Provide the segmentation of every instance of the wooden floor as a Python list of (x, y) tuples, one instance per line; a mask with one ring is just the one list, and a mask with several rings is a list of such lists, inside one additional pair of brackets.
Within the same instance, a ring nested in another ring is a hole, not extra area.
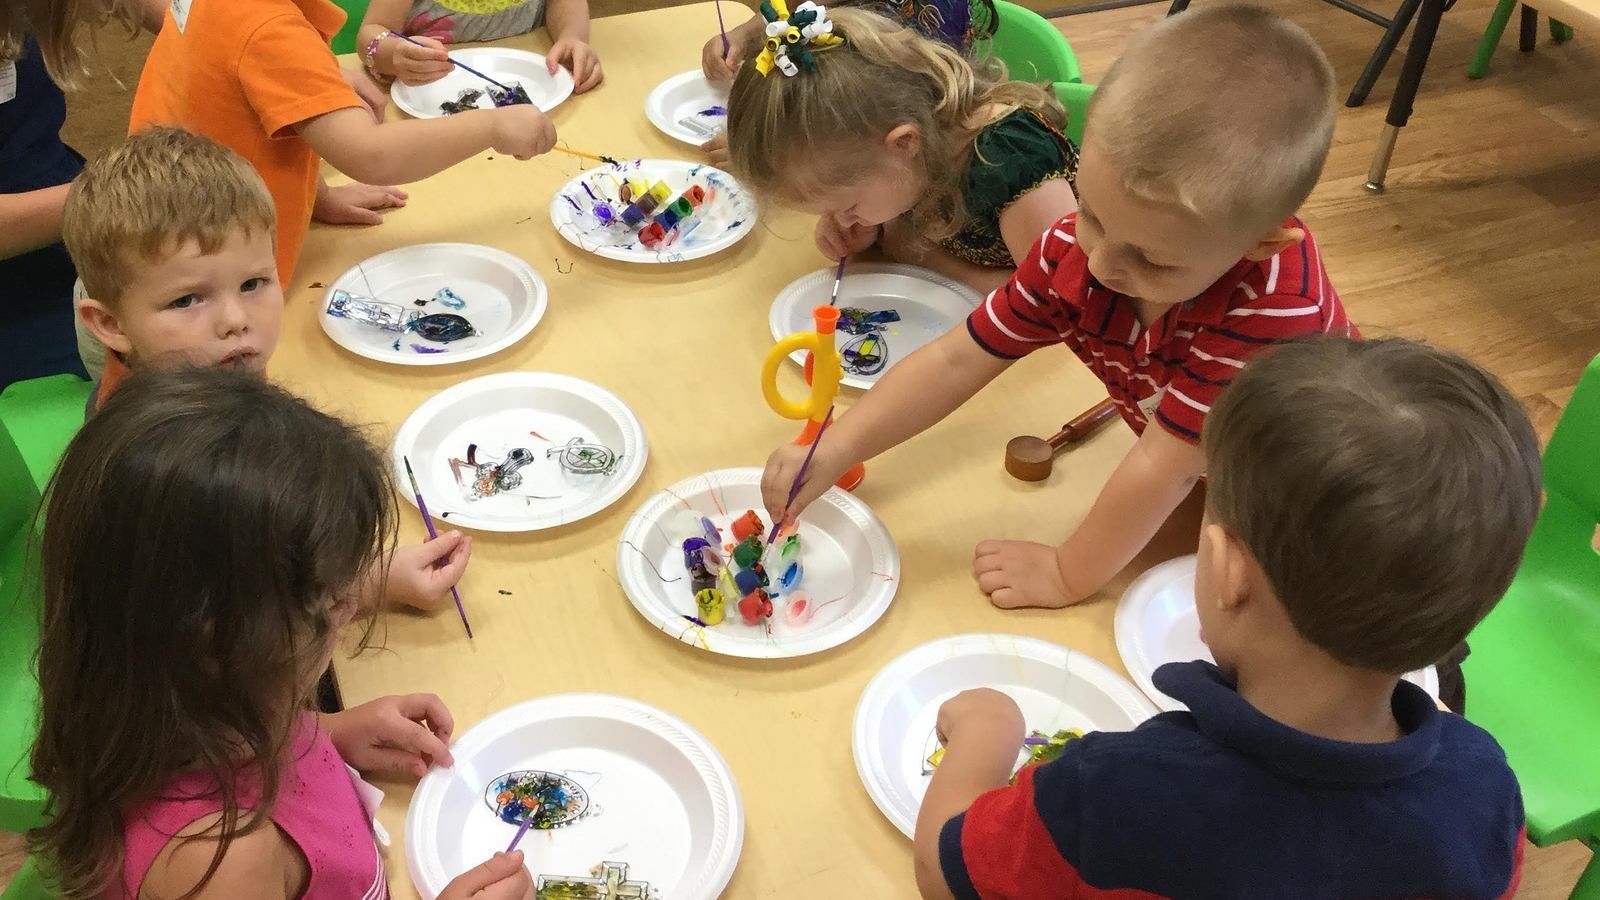
[[(1492, 0), (1462, 0), (1445, 16), (1411, 124), (1399, 140), (1386, 195), (1371, 196), (1361, 189), (1403, 53), (1397, 53), (1365, 108), (1343, 111), (1325, 176), (1304, 214), (1320, 241), (1334, 282), (1365, 334), (1417, 337), (1465, 353), (1501, 376), (1526, 405), (1546, 440), (1583, 367), (1600, 349), (1600, 118), (1600, 34), (1580, 29), (1575, 42), (1552, 46), (1545, 37), (1535, 54), (1517, 53), (1512, 27), (1487, 79), (1467, 80), (1464, 70), (1492, 7)], [(1374, 26), (1329, 6), (1304, 0), (1267, 0), (1267, 4), (1306, 26), (1328, 52), (1347, 92), (1380, 33)], [(1093, 81), (1106, 70), (1129, 36), (1162, 15), (1163, 6), (1145, 6), (1065, 18), (1058, 22), (1079, 53), (1087, 81)], [(1590, 855), (1580, 846), (1531, 850), (1520, 897), (1564, 898)], [(20, 859), (17, 839), (0, 834), (0, 887), (8, 882)], [(74, 128), (114, 133), (118, 123), (94, 120), (78, 105)]]

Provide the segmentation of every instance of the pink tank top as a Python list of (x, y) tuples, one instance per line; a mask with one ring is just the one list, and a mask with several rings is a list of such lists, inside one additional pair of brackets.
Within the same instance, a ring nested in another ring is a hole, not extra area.
[[(309, 864), (310, 878), (302, 900), (385, 900), (388, 896), (383, 859), (350, 773), (325, 731), (318, 726), (315, 716), (305, 712), (297, 723), (270, 820), (293, 841)], [(159, 853), (177, 832), (196, 820), (222, 810), (210, 774), (195, 771), (175, 778), (162, 796), (130, 811), (125, 822), (125, 856), (122, 885), (112, 886), (105, 894), (106, 900), (124, 900), (137, 897), (144, 878)], [(260, 792), (256, 786), (240, 783), (241, 805), (251, 809)]]

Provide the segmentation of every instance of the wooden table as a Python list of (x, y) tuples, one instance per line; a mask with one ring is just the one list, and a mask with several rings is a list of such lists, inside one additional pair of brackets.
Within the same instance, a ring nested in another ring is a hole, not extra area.
[[(1059, 540), (1078, 522), (1133, 438), (1116, 425), (1060, 458), (1051, 481), (1034, 486), (1014, 481), (1002, 471), (1003, 447), (1016, 433), (1046, 434), (1105, 395), (1097, 381), (1063, 349), (1049, 349), (1019, 363), (995, 386), (924, 436), (872, 463), (859, 494), (888, 523), (902, 555), (903, 576), (895, 602), (876, 627), (841, 648), (796, 660), (751, 661), (710, 654), (662, 634), (635, 612), (612, 577), (618, 536), (630, 513), (656, 491), (684, 477), (723, 467), (761, 465), (772, 448), (796, 436), (799, 426), (768, 411), (757, 387), (760, 362), (770, 345), (768, 304), (789, 280), (828, 265), (812, 244), (812, 219), (764, 206), (761, 226), (735, 248), (705, 260), (666, 266), (627, 265), (583, 254), (556, 234), (546, 212), (551, 194), (581, 167), (560, 153), (525, 163), (487, 153), (410, 188), (410, 204), (373, 229), (314, 226), (296, 276), (272, 376), (324, 408), (371, 427), (372, 439), (385, 443), (407, 415), (430, 395), (469, 378), (517, 369), (569, 373), (614, 391), (640, 416), (650, 443), (649, 466), (631, 493), (604, 512), (560, 529), (517, 535), (480, 533), (461, 589), (478, 638), (468, 643), (452, 607), (429, 617), (392, 613), (377, 636), (384, 648), (334, 661), (344, 700), (351, 706), (391, 692), (432, 691), (445, 698), (462, 733), (488, 714), (529, 698), (563, 692), (605, 692), (636, 698), (683, 718), (716, 744), (738, 778), (747, 817), (744, 851), (726, 897), (914, 897), (909, 842), (880, 815), (857, 779), (849, 743), (856, 700), (869, 678), (897, 655), (928, 640), (963, 632), (1015, 632), (1062, 643), (1121, 670), (1112, 637), (1112, 611), (1126, 577), (1100, 599), (1066, 611), (1002, 612), (989, 606), (970, 573), (974, 543), (988, 537)], [(550, 312), (522, 344), (490, 358), (449, 367), (403, 368), (356, 358), (323, 336), (317, 318), (325, 284), (360, 260), (390, 249), (429, 241), (471, 241), (498, 247), (528, 260), (550, 284)], [(717, 23), (710, 3), (597, 20), (592, 39), (607, 72), (602, 86), (552, 111), (559, 132), (572, 146), (622, 157), (695, 158), (697, 151), (657, 132), (643, 114), (643, 99), (660, 80), (698, 65), (699, 48)], [(389, 855), (394, 896), (411, 898), (402, 845), (410, 784), (386, 784), (380, 818), (396, 842)], [(1131, 571), (1194, 547), (1176, 526)], [(716, 373), (722, 415), (708, 428), (703, 373)], [(503, 42), (543, 53), (549, 38), (542, 32)], [(407, 506), (401, 538), (420, 540), (422, 525)], [(784, 366), (785, 390), (799, 391), (798, 367)]]

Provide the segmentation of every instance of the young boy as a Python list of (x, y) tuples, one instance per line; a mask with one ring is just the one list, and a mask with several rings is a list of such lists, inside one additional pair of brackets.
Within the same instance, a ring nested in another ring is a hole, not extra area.
[(1007, 787), (1026, 727), (1014, 701), (992, 690), (966, 691), (945, 704), (937, 720), (945, 751), (919, 813), (915, 838), (916, 878), (924, 898), (1181, 897), (1510, 897), (1518, 886), (1524, 830), (1520, 793), (1501, 749), (1487, 732), (1437, 708), (1425, 692), (1399, 678), (1454, 647), (1499, 600), (1518, 566), (1541, 501), (1538, 444), (1523, 409), (1494, 378), (1460, 357), (1401, 340), (1363, 342), (1333, 338), (1284, 346), (1251, 363), (1217, 402), (1203, 434), (1210, 479), (1194, 591), (1202, 635), (1218, 663), (1171, 663), (1156, 670), (1155, 684), (1191, 711), (1158, 715), (1130, 733), (1092, 733), (1068, 744), (1059, 760), (1022, 770)]
[[(1203, 474), (1200, 428), (1213, 399), (1255, 352), (1305, 334), (1353, 332), (1304, 225), (1292, 217), (1319, 177), (1333, 130), (1332, 73), (1317, 45), (1294, 24), (1259, 8), (1216, 5), (1174, 16), (1135, 39), (1101, 84), (1088, 114), (1077, 183), (1080, 209), (1044, 234), (1008, 284), (990, 294), (965, 324), (901, 361), (827, 432), (789, 515), (796, 515), (854, 463), (874, 457), (941, 420), (1020, 357), (1046, 344), (1065, 344), (1104, 381), (1126, 422), (1141, 435), (1075, 533), (1060, 547), (1017, 541), (987, 541), (977, 546), (975, 568), (980, 588), (1000, 607), (1063, 607), (1092, 595), (1135, 556)], [(768, 512), (778, 518), (808, 448), (788, 445), (770, 457), (761, 486)]]
[[(284, 301), (274, 255), (274, 206), (259, 174), (234, 152), (206, 138), (177, 129), (157, 127), (138, 133), (87, 165), (69, 189), (63, 216), (63, 238), (89, 295), (77, 307), (84, 326), (108, 348), (108, 370), (90, 400), (90, 415), (133, 368), (237, 366), (262, 375), (279, 338)], [(472, 540), (452, 531), (428, 543), (398, 548), (386, 574), (376, 569), (369, 585), (370, 596), (425, 609), (441, 606), (466, 567)]]

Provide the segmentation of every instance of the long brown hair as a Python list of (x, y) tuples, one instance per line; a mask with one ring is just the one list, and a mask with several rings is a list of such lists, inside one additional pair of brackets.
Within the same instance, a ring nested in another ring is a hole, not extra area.
[[(213, 772), (223, 818), (200, 839), (217, 842), (209, 870), (186, 896), (194, 895), (214, 873), (232, 839), (263, 824), (278, 789), (278, 763), (313, 686), (364, 571), (384, 559), (394, 539), (396, 512), (387, 467), (357, 431), (254, 375), (220, 370), (141, 371), (120, 388), (71, 443), (48, 491), (42, 553), (43, 611), (38, 665), (42, 718), (32, 758), (33, 778), (50, 792), (50, 822), (29, 835), (30, 849), (41, 853), (66, 897), (96, 897), (122, 880), (124, 817), (184, 771)], [(244, 783), (261, 790), (255, 810), (239, 808)]]
[(0, 61), (13, 61), (19, 57), (25, 35), (31, 32), (38, 41), (46, 66), (53, 79), (63, 87), (75, 87), (86, 73), (85, 54), (78, 40), (82, 27), (97, 28), (111, 22), (121, 23), (131, 35), (137, 32), (142, 18), (141, 0), (5, 0), (0, 5)]
[(1059, 105), (1038, 85), (1006, 80), (1003, 66), (996, 62), (972, 63), (952, 49), (882, 15), (854, 8), (837, 8), (827, 13), (842, 44), (813, 50), (815, 70), (803, 69), (791, 78), (776, 70), (764, 77), (747, 61), (734, 79), (729, 102), (728, 137), (732, 171), (758, 192), (784, 200), (802, 197), (813, 177), (842, 181), (858, 176), (882, 153), (884, 136), (902, 124), (914, 124), (920, 132), (925, 191), (909, 213), (916, 235), (933, 242), (956, 234), (968, 220), (963, 191), (974, 132), (1019, 107), (1038, 111), (1063, 126), (1066, 118)]

